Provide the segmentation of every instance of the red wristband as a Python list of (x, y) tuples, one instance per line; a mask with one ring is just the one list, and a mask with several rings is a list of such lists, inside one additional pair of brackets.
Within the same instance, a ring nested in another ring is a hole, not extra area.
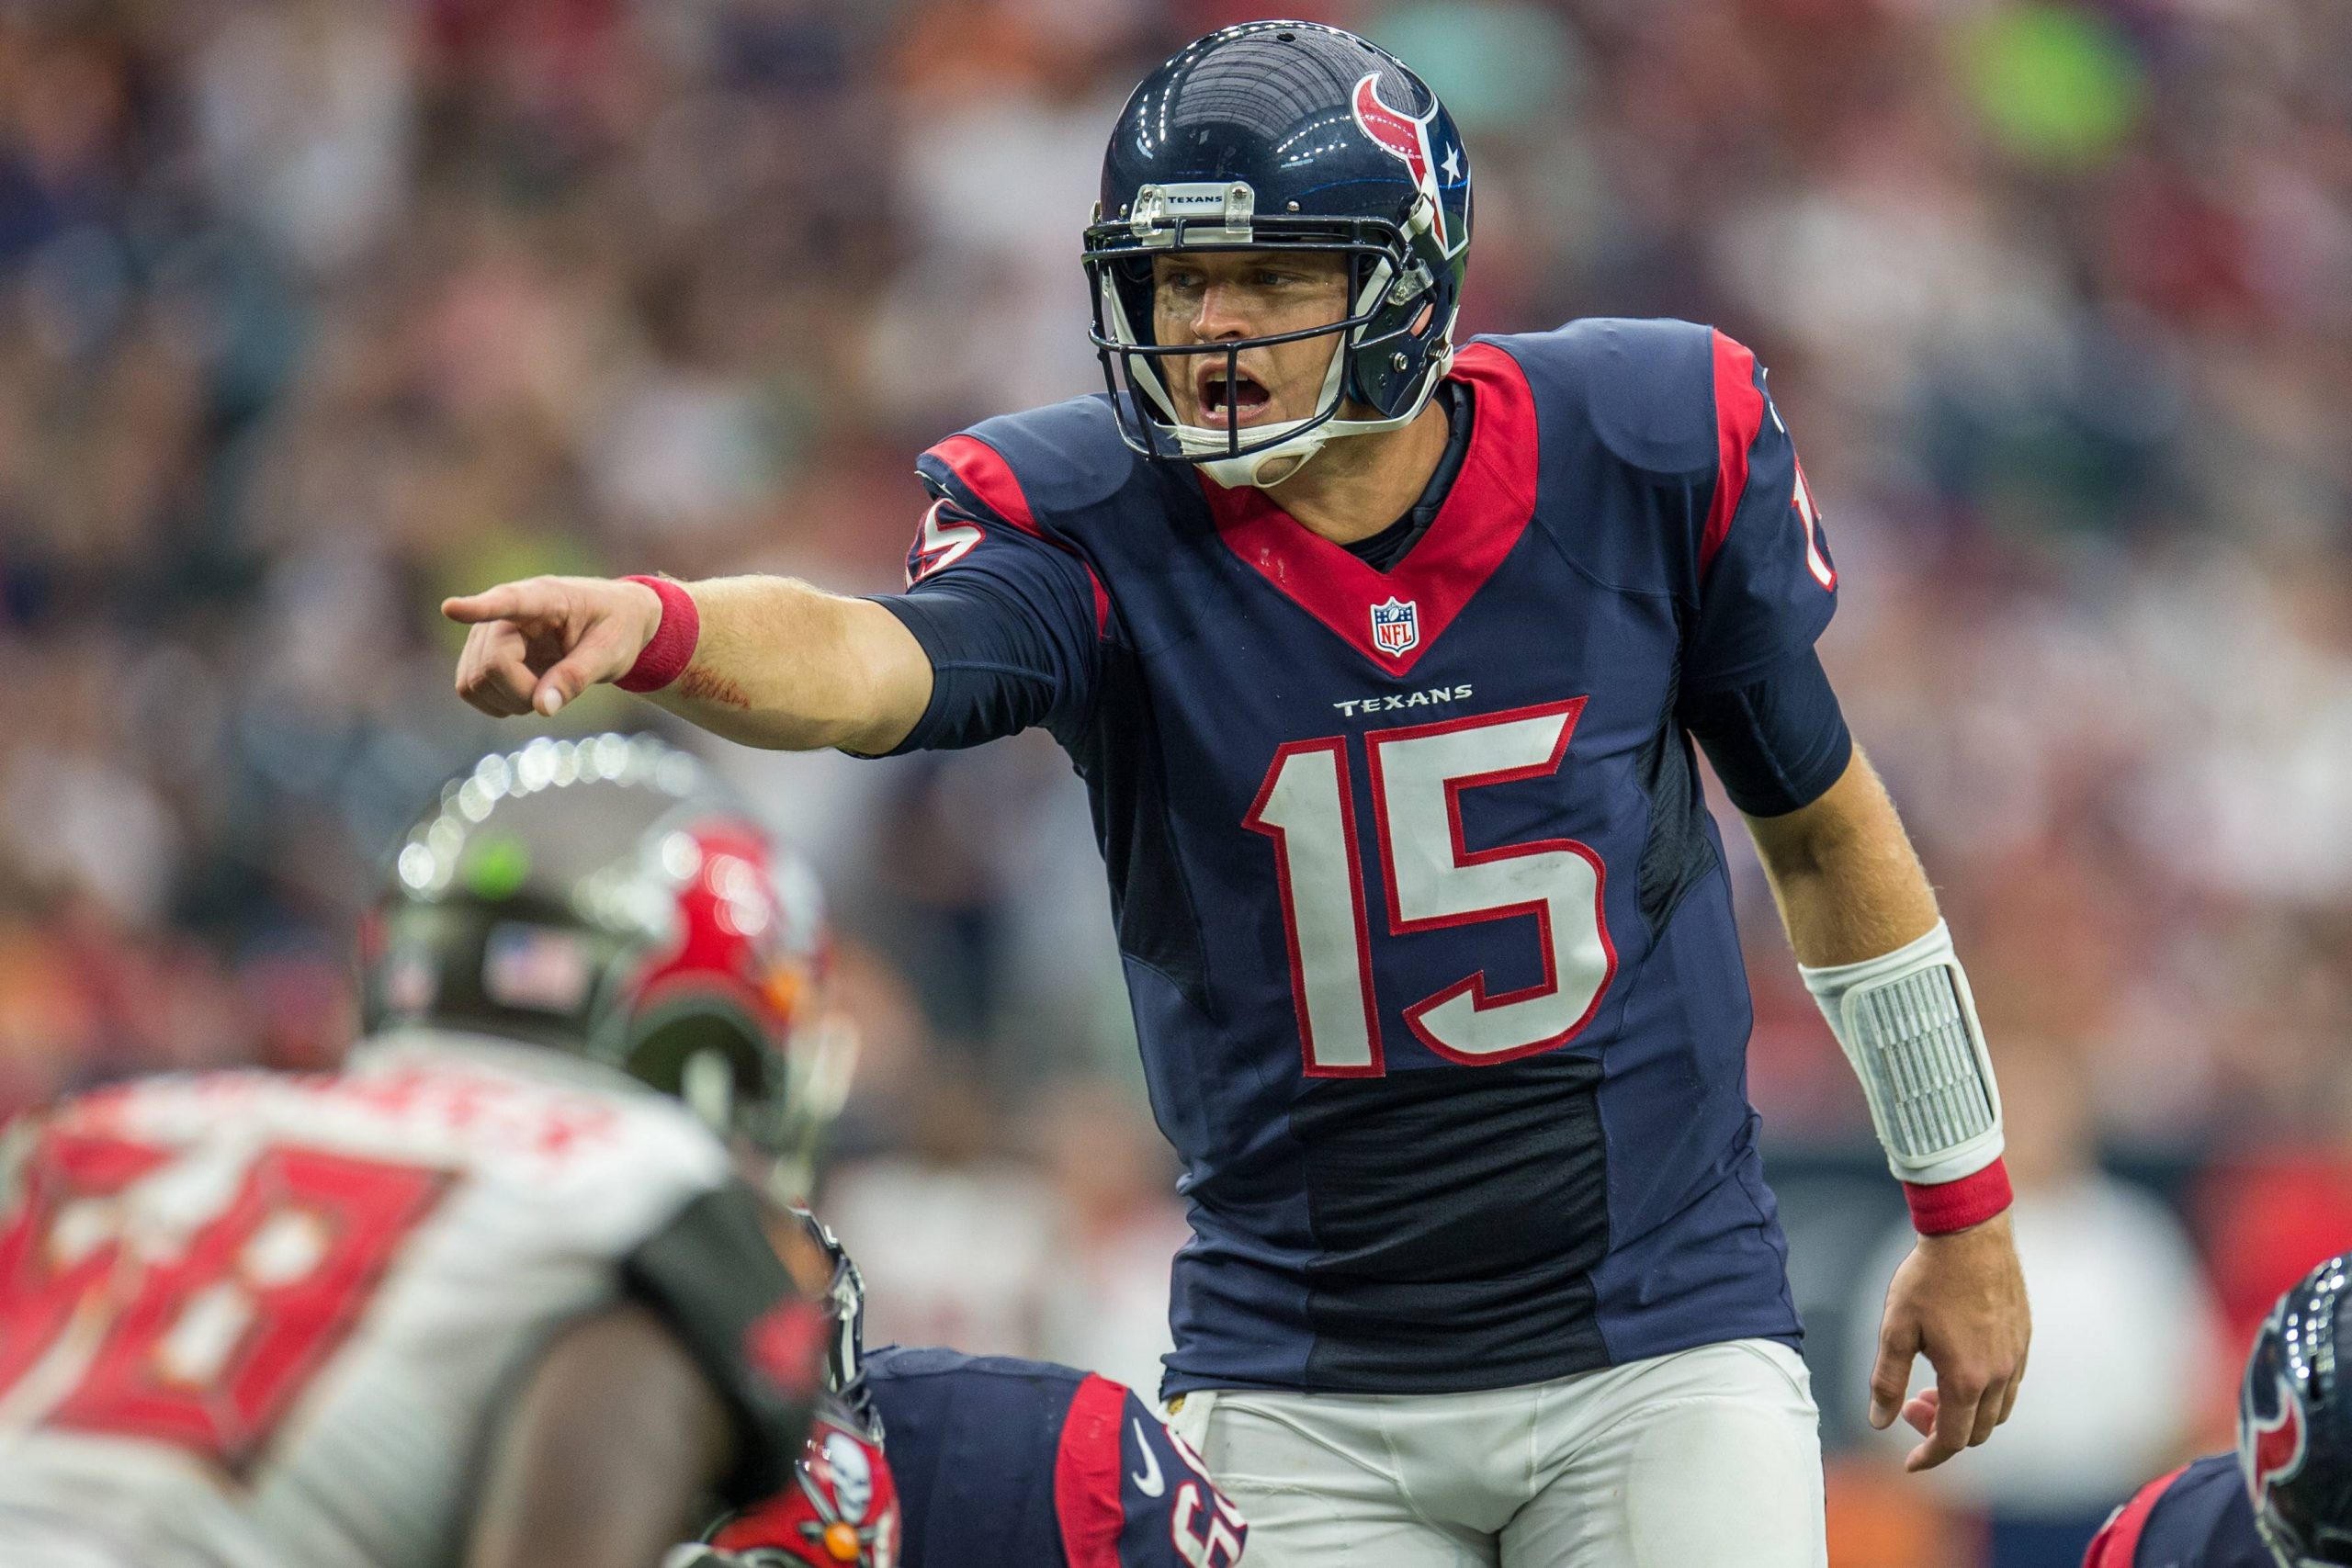
[(1977, 1172), (1950, 1182), (1928, 1185), (1902, 1184), (1916, 1232), (1923, 1235), (1941, 1235), (1970, 1228), (2007, 1210), (2013, 1201), (2012, 1189), (2003, 1162), (1999, 1158)]
[(699, 612), (692, 596), (683, 585), (667, 578), (634, 574), (621, 580), (643, 584), (653, 590), (662, 601), (663, 613), (656, 633), (640, 652), (633, 666), (614, 682), (623, 690), (637, 694), (652, 693), (670, 685), (688, 666), (699, 638)]

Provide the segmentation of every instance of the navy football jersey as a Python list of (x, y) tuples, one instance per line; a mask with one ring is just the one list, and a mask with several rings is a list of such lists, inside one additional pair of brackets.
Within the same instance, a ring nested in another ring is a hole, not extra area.
[(1002, 1357), (972, 1357), (950, 1349), (888, 1347), (875, 1351), (863, 1363), (900, 1501), (905, 1568), (985, 1568), (1013, 1563), (1075, 1568), (1231, 1568), (1242, 1559), (1248, 1531), (1239, 1516), (1210, 1483), (1198, 1460), (1125, 1385), (1069, 1368)]
[(1720, 333), (1678, 321), (1592, 321), (1464, 346), (1452, 371), (1474, 402), (1462, 469), (1426, 533), (1385, 572), (1298, 525), (1269, 493), (1132, 454), (1101, 396), (987, 422), (926, 452), (919, 469), (933, 495), (893, 608), (934, 660), (934, 697), (906, 747), (967, 746), (1035, 723), (1057, 736), (1089, 788), (1155, 1115), (1183, 1157), (1194, 1237), (1176, 1262), (1168, 1393), (1219, 1385), (1405, 1393), (1510, 1386), (1729, 1338), (1799, 1335), (1744, 1078), (1750, 1008), (1724, 863), (1676, 705), (1684, 694), (1743, 683), (1811, 645), (1833, 614), (1836, 577), (1794, 452), (1751, 355)]
[(2085, 1568), (2277, 1568), (2258, 1534), (2245, 1482), (2235, 1452), (2223, 1452), (2200, 1459), (2150, 1483), (2114, 1515), (2094, 1540), (2085, 1560)]

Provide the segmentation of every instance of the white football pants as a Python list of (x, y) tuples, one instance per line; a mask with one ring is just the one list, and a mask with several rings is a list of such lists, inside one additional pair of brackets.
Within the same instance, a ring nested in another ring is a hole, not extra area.
[(1351, 1395), (1220, 1390), (1185, 1395), (1170, 1425), (1201, 1451), (1213, 1476), (1250, 1522), (1247, 1568), (1826, 1568), (1818, 1416), (1802, 1359), (1776, 1342), (1743, 1339), (1532, 1385), (1462, 1394)]

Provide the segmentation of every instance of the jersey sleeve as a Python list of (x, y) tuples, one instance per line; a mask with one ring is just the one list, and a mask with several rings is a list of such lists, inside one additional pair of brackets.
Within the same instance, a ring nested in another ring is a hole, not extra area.
[(741, 1181), (732, 1181), (691, 1199), (670, 1222), (633, 1251), (623, 1263), (624, 1288), (665, 1320), (726, 1404), (736, 1431), (737, 1464), (719, 1489), (725, 1501), (741, 1507), (777, 1492), (788, 1480), (805, 1442), (821, 1383), (831, 1329), (820, 1307), (801, 1297), (767, 1237), (758, 1199)]
[(1683, 677), (1685, 691), (1708, 692), (1741, 684), (1813, 644), (1834, 614), (1838, 578), (1820, 520), (1792, 439), (1767, 389), (1766, 373), (1747, 349), (1719, 332), (1712, 333), (1717, 468), (1698, 546), (1698, 613), (1687, 637)]
[(1073, 733), (1091, 707), (1109, 613), (1109, 602), (1092, 568), (1074, 547), (1047, 533), (1035, 518), (1013, 470), (995, 450), (972, 435), (958, 435), (924, 453), (917, 469), (933, 498), (907, 558), (908, 591), (878, 599), (917, 637), (933, 669), (933, 693), (923, 715), (896, 751), (968, 747), (1040, 724), (1062, 738)]
[(1069, 1568), (1231, 1568), (1243, 1561), (1249, 1528), (1238, 1511), (1213, 1484), (1197, 1455), (1128, 1389), (1099, 1376), (1089, 1376), (1079, 1388), (1064, 1427), (1057, 1462), (1056, 1493)]
[(1794, 811), (1820, 797), (1844, 773), (1852, 757), (1851, 737), (1816, 652), (1808, 647), (1747, 682), (1717, 690), (1684, 694), (1678, 706), (1678, 718), (1700, 742), (1735, 806), (1749, 817), (1773, 817)]
[(2111, 1515), (2087, 1549), (2083, 1568), (2137, 1568), (2140, 1541), (2157, 1504), (2163, 1500), (2183, 1471), (2177, 1470), (2152, 1482)]

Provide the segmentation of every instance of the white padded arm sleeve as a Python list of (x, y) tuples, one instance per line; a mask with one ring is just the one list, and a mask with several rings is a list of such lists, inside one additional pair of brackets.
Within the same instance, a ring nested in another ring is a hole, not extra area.
[(1864, 1088), (1878, 1136), (1897, 1179), (1917, 1185), (1941, 1184), (1973, 1175), (2000, 1157), (2004, 1145), (2001, 1108), (1994, 1073), (1964, 972), (1954, 954), (1948, 928), (1941, 920), (1926, 935), (1885, 955), (1849, 964), (1799, 969)]

